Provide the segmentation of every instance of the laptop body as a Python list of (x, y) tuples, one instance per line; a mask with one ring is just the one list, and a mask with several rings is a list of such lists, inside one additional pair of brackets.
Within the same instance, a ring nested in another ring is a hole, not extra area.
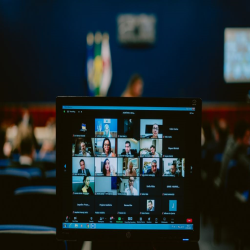
[(201, 100), (197, 98), (120, 98), (88, 97), (57, 97), (56, 103), (57, 177), (58, 220), (57, 227), (57, 238), (64, 240), (94, 240), (106, 239), (119, 242), (125, 241), (133, 242), (152, 239), (156, 242), (198, 242), (200, 227), (199, 200), (200, 176), (201, 118)]

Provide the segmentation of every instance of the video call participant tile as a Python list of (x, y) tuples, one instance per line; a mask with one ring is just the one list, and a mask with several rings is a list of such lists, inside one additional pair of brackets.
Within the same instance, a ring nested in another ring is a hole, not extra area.
[(95, 196), (95, 214), (116, 214), (117, 212), (117, 206), (116, 208), (117, 201), (117, 197), (107, 196)]
[(168, 139), (163, 139), (163, 157), (170, 158), (181, 158), (185, 157), (185, 144), (184, 140), (176, 140), (172, 139), (166, 140)]
[(95, 194), (95, 178), (91, 176), (86, 176), (86, 175), (84, 176), (72, 176), (72, 190), (73, 194), (79, 194), (86, 195), (90, 196)]
[(162, 176), (165, 177), (185, 177), (185, 158), (163, 158), (162, 161)]
[(161, 119), (141, 119), (140, 122), (140, 138), (153, 138), (157, 139), (162, 138), (162, 130), (163, 120)]
[(73, 135), (72, 142), (72, 156), (87, 157), (93, 157), (94, 155), (94, 141), (89, 137), (86, 138), (80, 137), (77, 135)]
[(153, 158), (162, 157), (162, 139), (141, 139), (140, 142), (140, 157), (151, 157)]
[(180, 197), (162, 197), (162, 211), (163, 215), (182, 215), (183, 213), (183, 199)]
[(100, 119), (95, 119), (95, 137), (98, 137), (117, 138), (117, 119), (102, 118)]
[(120, 214), (139, 214), (139, 199), (138, 197), (124, 196), (119, 196), (117, 202), (117, 213)]
[(142, 176), (146, 176), (159, 177), (162, 175), (161, 168), (161, 158), (140, 158), (141, 174)]
[(95, 195), (110, 196), (116, 196), (117, 194), (117, 177), (95, 177)]
[(140, 177), (136, 177), (130, 176), (132, 177), (117, 177), (117, 183), (119, 187), (118, 191), (118, 195), (121, 196), (139, 196), (140, 192)]
[(108, 176), (106, 177), (113, 176), (117, 176), (117, 158), (110, 158), (112, 157), (106, 158), (96, 157), (95, 160), (95, 176)]
[(130, 158), (124, 157), (126, 158), (119, 158), (117, 159), (118, 167), (118, 176), (128, 176), (126, 177), (132, 176), (137, 177), (135, 176), (140, 176), (140, 163), (139, 158)]
[(133, 138), (129, 138), (123, 139), (125, 138), (120, 138), (118, 139), (117, 140), (118, 148), (117, 152), (119, 157), (138, 157), (140, 149), (140, 141), (137, 140)]
[(184, 124), (178, 123), (173, 123), (169, 124), (167, 121), (165, 124), (164, 122), (163, 137), (165, 139), (170, 139), (179, 140), (183, 140), (185, 132), (184, 134), (184, 131), (185, 129)]
[(115, 157), (117, 156), (116, 149), (116, 139), (114, 138), (95, 138), (95, 150), (94, 155), (98, 157)]
[(140, 178), (140, 195), (143, 196), (152, 196), (150, 195), (156, 196), (160, 196), (162, 195), (161, 188), (162, 182), (162, 178), (155, 178), (143, 176), (143, 177)]
[(75, 195), (73, 196), (72, 197), (72, 206), (73, 214), (92, 214), (96, 211), (95, 210), (94, 196), (85, 196)]
[(84, 175), (89, 176), (93, 176), (95, 175), (94, 168), (94, 157), (72, 157), (72, 175), (77, 175), (82, 176)]
[(95, 137), (95, 123), (94, 119), (90, 119), (83, 118), (75, 120), (72, 124), (72, 130), (74, 135), (78, 135), (82, 137)]
[(118, 138), (139, 138), (140, 132), (140, 120), (136, 119), (132, 117), (131, 118), (129, 117), (130, 118), (120, 119), (118, 121)]
[(145, 196), (140, 196), (140, 213), (141, 215), (156, 214), (160, 214), (161, 212), (161, 198), (159, 197), (151, 196), (143, 197)]
[(165, 196), (173, 197), (176, 196), (184, 196), (185, 194), (184, 183), (184, 179), (166, 178), (162, 178), (162, 195)]

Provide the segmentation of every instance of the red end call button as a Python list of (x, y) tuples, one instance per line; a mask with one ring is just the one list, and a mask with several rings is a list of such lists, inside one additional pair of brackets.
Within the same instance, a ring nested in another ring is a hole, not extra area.
[(190, 218), (189, 218), (185, 221), (188, 223), (192, 223), (192, 219)]

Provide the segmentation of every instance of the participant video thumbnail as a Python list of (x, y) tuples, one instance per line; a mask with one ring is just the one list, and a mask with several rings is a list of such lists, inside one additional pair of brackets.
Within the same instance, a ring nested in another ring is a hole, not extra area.
[(121, 139), (121, 138), (117, 140), (118, 142), (118, 156), (125, 157), (137, 157), (139, 152), (140, 147), (139, 146), (140, 144), (138, 140), (131, 138), (125, 139)]
[(118, 122), (118, 137), (122, 138), (139, 138), (140, 130), (140, 120), (138, 119), (131, 118), (128, 118), (124, 119), (119, 119)]
[(117, 182), (117, 177), (95, 177), (95, 194), (98, 195), (117, 195), (117, 187), (118, 189)]
[(185, 142), (183, 137), (182, 141), (180, 138), (179, 140), (173, 139), (163, 139), (163, 157), (168, 158), (177, 158), (184, 157), (185, 155)]
[(161, 163), (160, 159), (162, 158), (142, 158), (140, 159), (141, 163), (141, 174), (144, 176), (161, 176)]
[(162, 158), (162, 173), (164, 177), (185, 177), (185, 158)]
[(162, 195), (161, 188), (162, 190), (162, 179), (160, 178), (153, 178), (144, 176), (140, 178), (140, 195), (149, 196), (147, 195), (160, 196)]
[(72, 206), (73, 214), (89, 214), (94, 213), (94, 207), (95, 209), (94, 202), (94, 196), (92, 196), (84, 197), (84, 201), (82, 197), (83, 196), (75, 195), (72, 198)]
[(90, 139), (92, 138), (87, 138), (79, 137), (78, 135), (74, 135), (73, 137), (72, 148), (72, 156), (92, 156), (94, 155), (93, 148), (93, 140)]
[(118, 179), (117, 183), (119, 187), (118, 194), (118, 195), (133, 196), (139, 196), (140, 192), (139, 187), (140, 189), (140, 178), (138, 177), (134, 177), (130, 176), (132, 177), (118, 177)]
[[(171, 197), (179, 196), (183, 196), (186, 189), (184, 189), (184, 179), (180, 178), (177, 179), (173, 178), (162, 178), (162, 195), (165, 196), (173, 196)], [(152, 179), (154, 179), (153, 177)]]
[(88, 119), (85, 118), (81, 119), (76, 119), (72, 124), (72, 130), (74, 135), (77, 135), (83, 137), (94, 137), (95, 133), (94, 126), (94, 119)]
[(117, 119), (113, 119), (103, 118), (105, 119), (101, 118), (103, 119), (95, 119), (95, 137), (105, 137), (109, 138), (113, 137), (117, 137)]
[(162, 157), (162, 139), (141, 139), (140, 142), (140, 157)]
[(116, 139), (114, 138), (95, 138), (95, 156), (108, 157), (116, 157), (116, 151), (115, 153), (116, 145)]
[(141, 119), (140, 122), (140, 137), (143, 138), (153, 138), (157, 139), (162, 138), (163, 128), (162, 129), (163, 121), (162, 119)]
[(118, 158), (118, 175), (121, 176), (140, 176), (140, 169), (139, 162), (139, 158)]
[(93, 176), (95, 175), (94, 164), (94, 158), (92, 157), (72, 157), (72, 175), (80, 175)]
[[(95, 196), (95, 214), (116, 214), (117, 212), (116, 207), (117, 201), (117, 197), (113, 197), (111, 196), (107, 197), (99, 196)], [(104, 219), (105, 221), (105, 218)]]
[(159, 197), (150, 196), (144, 197), (141, 196), (140, 199), (140, 214), (159, 214), (161, 211), (161, 198)]
[(117, 158), (95, 158), (95, 175), (98, 176), (116, 176), (117, 174)]
[(88, 176), (72, 176), (72, 190), (73, 194), (93, 195), (94, 195), (95, 189), (95, 184), (94, 186), (95, 179), (94, 177)]
[(177, 197), (162, 197), (162, 214), (164, 215), (168, 215), (183, 214), (183, 199), (181, 197), (175, 198)]
[(138, 197), (134, 197), (128, 196), (130, 197), (120, 196), (117, 200), (117, 214), (139, 214), (139, 201)]
[(181, 140), (181, 139), (184, 135), (184, 124), (178, 123), (170, 123), (172, 124), (167, 123), (169, 124), (164, 124), (164, 129), (163, 138), (168, 139)]

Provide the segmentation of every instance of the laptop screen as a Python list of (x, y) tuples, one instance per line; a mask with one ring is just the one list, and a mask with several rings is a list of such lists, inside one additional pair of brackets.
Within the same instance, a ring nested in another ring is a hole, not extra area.
[(200, 171), (199, 167), (200, 153), (201, 115), (201, 99), (111, 98), (68, 97), (57, 97), (57, 104), (57, 193), (59, 201), (58, 233), (61, 238), (83, 235), (88, 238), (97, 233), (114, 231), (117, 233), (127, 231), (134, 235), (144, 232), (157, 232), (157, 236), (163, 235), (176, 235), (185, 240), (197, 239), (199, 234), (198, 192)]

